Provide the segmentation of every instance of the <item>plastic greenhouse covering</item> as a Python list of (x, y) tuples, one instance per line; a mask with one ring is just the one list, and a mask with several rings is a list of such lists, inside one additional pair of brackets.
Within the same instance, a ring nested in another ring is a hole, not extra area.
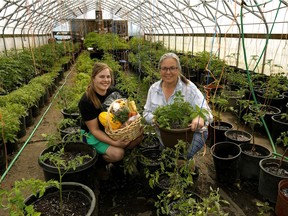
[[(26, 186), (32, 186), (44, 198), (44, 185), (38, 191), (38, 181), (53, 179), (60, 191), (58, 196), (51, 187), (53, 201), (44, 208), (45, 215), (100, 215), (195, 215), (260, 215), (268, 215), (275, 210), (277, 216), (288, 216), (288, 0), (0, 0), (0, 210), (0, 216), (6, 211), (10, 215), (38, 215), (33, 207), (38, 201), (19, 199), (21, 194), (17, 187), (19, 179), (32, 181), (25, 185), (25, 196), (28, 191)], [(95, 200), (88, 198), (88, 192), (81, 192), (86, 198), (79, 198), (73, 210), (68, 207), (75, 196), (72, 185), (63, 197), (61, 183), (67, 181), (71, 183), (82, 183), (95, 192)], [(283, 214), (277, 214), (277, 200), (286, 190)], [(91, 213), (84, 213), (80, 207), (87, 207), (86, 200), (91, 202)], [(285, 188), (280, 189), (280, 179), (285, 180)], [(14, 205), (20, 205), (19, 213), (15, 211)], [(60, 196), (59, 210), (55, 201)], [(10, 193), (11, 188), (16, 194)]]
[(95, 19), (95, 11), (100, 10), (104, 12), (104, 19), (123, 20), (128, 20), (128, 36), (145, 35), (145, 38), (154, 41), (162, 41), (169, 49), (174, 50), (193, 53), (204, 50), (215, 53), (221, 58), (228, 61), (227, 57), (237, 53), (234, 65), (245, 67), (244, 56), (250, 61), (253, 56), (261, 57), (260, 68), (262, 73), (270, 74), (263, 66), (268, 61), (273, 59), (273, 65), (281, 66), (281, 71), (287, 71), (287, 34), (288, 28), (287, 1), (279, 0), (266, 0), (262, 1), (250, 0), (241, 1), (235, 0), (151, 0), (101, 0), (93, 1), (87, 0), (81, 1), (69, 0), (0, 0), (0, 7), (0, 51), (5, 52), (12, 49), (20, 49), (24, 47), (35, 46), (47, 43), (53, 32), (68, 32), (72, 30), (69, 22), (79, 19)]

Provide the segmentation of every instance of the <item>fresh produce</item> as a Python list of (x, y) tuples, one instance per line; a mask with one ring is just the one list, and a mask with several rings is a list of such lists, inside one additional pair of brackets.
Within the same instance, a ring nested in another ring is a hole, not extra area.
[(122, 123), (119, 121), (115, 119), (115, 115), (112, 113), (105, 112), (101, 112), (98, 117), (99, 120), (102, 125), (106, 128), (108, 127), (108, 123), (109, 123), (111, 128), (114, 130), (119, 129), (121, 127)]
[[(112, 118), (113, 124), (113, 128), (111, 124), (110, 125), (112, 130), (113, 129), (114, 130), (128, 126), (130, 124), (140, 116), (138, 112), (137, 113), (137, 108), (135, 103), (132, 99), (131, 101), (126, 99), (116, 99), (110, 106), (108, 112), (102, 112), (99, 117), (100, 122), (104, 125), (104, 127), (108, 126), (107, 123), (107, 118), (109, 119), (109, 123)], [(110, 113), (110, 116), (108, 116), (108, 113)], [(104, 123), (101, 122), (104, 121)], [(104, 113), (106, 114), (101, 114)]]
[(128, 105), (130, 112), (136, 112), (137, 114), (137, 108), (135, 102), (136, 101), (130, 101), (129, 100)]

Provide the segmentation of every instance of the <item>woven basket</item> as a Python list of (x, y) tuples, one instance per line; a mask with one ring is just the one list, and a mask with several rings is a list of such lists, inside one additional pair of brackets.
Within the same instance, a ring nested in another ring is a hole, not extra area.
[[(141, 121), (141, 116), (139, 116), (139, 117), (132, 122), (132, 123), (125, 127), (119, 129), (113, 130), (110, 125), (110, 122), (108, 121), (107, 127), (105, 130), (105, 131), (108, 136), (114, 140), (117, 140), (125, 138), (126, 139), (130, 141), (134, 140), (135, 139), (140, 136), (143, 132), (144, 131), (140, 129), (142, 128)], [(107, 112), (110, 113), (114, 103), (118, 102), (122, 100), (127, 100), (125, 99), (118, 99), (114, 101), (113, 102), (109, 107)]]

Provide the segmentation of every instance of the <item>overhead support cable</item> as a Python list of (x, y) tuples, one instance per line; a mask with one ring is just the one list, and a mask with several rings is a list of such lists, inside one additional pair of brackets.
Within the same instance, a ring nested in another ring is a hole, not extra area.
[(240, 35), (241, 30), (240, 25), (238, 21), (236, 15), (237, 17), (236, 12), (236, 2), (234, 5), (234, 13), (228, 3), (225, 0), (224, 3), (233, 17), (232, 22), (233, 23), (231, 24), (236, 23), (237, 29), (238, 27), (239, 36), (237, 50), (236, 61), (236, 65), (234, 66), (238, 67), (239, 65), (239, 57), (241, 42), (241, 33)]
[(213, 15), (213, 14), (207, 5), (208, 4), (204, 4), (204, 7), (207, 8), (208, 11), (213, 18), (215, 26), (214, 24), (214, 35), (212, 39), (212, 44), (210, 54), (210, 58), (212, 58), (212, 50), (215, 38), (220, 35), (219, 40), (219, 45), (217, 50), (218, 56), (219, 57), (220, 57), (220, 53), (221, 37), (221, 29), (218, 24), (217, 19), (218, 8), (219, 4), (219, 0), (217, 2), (217, 7), (215, 9), (215, 15)]
[[(180, 22), (178, 21), (180, 26), (182, 30), (182, 34), (183, 34), (182, 39), (183, 43), (182, 41), (182, 52), (184, 52), (184, 48), (185, 40), (184, 30)], [(179, 1), (177, 6), (176, 3), (170, 2), (175, 6), (173, 7), (177, 8), (177, 12), (180, 14), (180, 18), (184, 17), (182, 16), (182, 12), (180, 8), (179, 7), (179, 3), (180, 5)], [(177, 47), (176, 44), (175, 42), (175, 47)], [(178, 18), (177, 20), (179, 20)]]
[[(262, 50), (264, 51), (263, 56), (262, 70), (261, 72), (263, 75), (264, 71), (264, 67), (266, 60), (267, 49), (268, 43), (269, 38), (271, 34), (273, 28), (272, 28), (270, 33), (269, 34), (269, 29), (264, 15), (263, 14), (263, 13), (260, 7), (261, 3), (260, 5), (254, 0), (255, 4), (256, 2), (256, 7), (257, 7), (262, 17), (262, 19), (264, 23), (266, 30), (266, 35), (267, 33), (266, 39), (267, 43), (265, 43), (265, 48)], [(256, 67), (252, 70), (255, 71)], [(268, 3), (272, 1), (271, 0), (267, 2)], [(265, 1), (265, 4), (262, 5), (265, 5), (266, 3)], [(276, 20), (277, 15), (275, 18)], [(259, 60), (261, 59), (260, 57)], [(258, 65), (257, 63), (256, 65)]]

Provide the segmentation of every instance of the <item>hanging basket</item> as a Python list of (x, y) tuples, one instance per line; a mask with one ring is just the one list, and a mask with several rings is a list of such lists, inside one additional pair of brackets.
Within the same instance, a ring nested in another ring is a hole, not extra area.
[[(105, 129), (106, 134), (111, 138), (114, 140), (118, 140), (124, 138), (130, 141), (132, 141), (139, 137), (143, 132), (141, 122), (142, 117), (139, 114), (138, 117), (136, 119), (126, 126), (122, 128), (116, 129), (117, 130), (112, 129), (111, 124), (110, 126), (110, 121), (107, 122), (107, 126)], [(118, 99), (114, 101), (113, 101), (109, 107), (107, 112), (110, 113), (114, 103), (117, 103), (121, 101), (128, 101), (125, 99)]]

